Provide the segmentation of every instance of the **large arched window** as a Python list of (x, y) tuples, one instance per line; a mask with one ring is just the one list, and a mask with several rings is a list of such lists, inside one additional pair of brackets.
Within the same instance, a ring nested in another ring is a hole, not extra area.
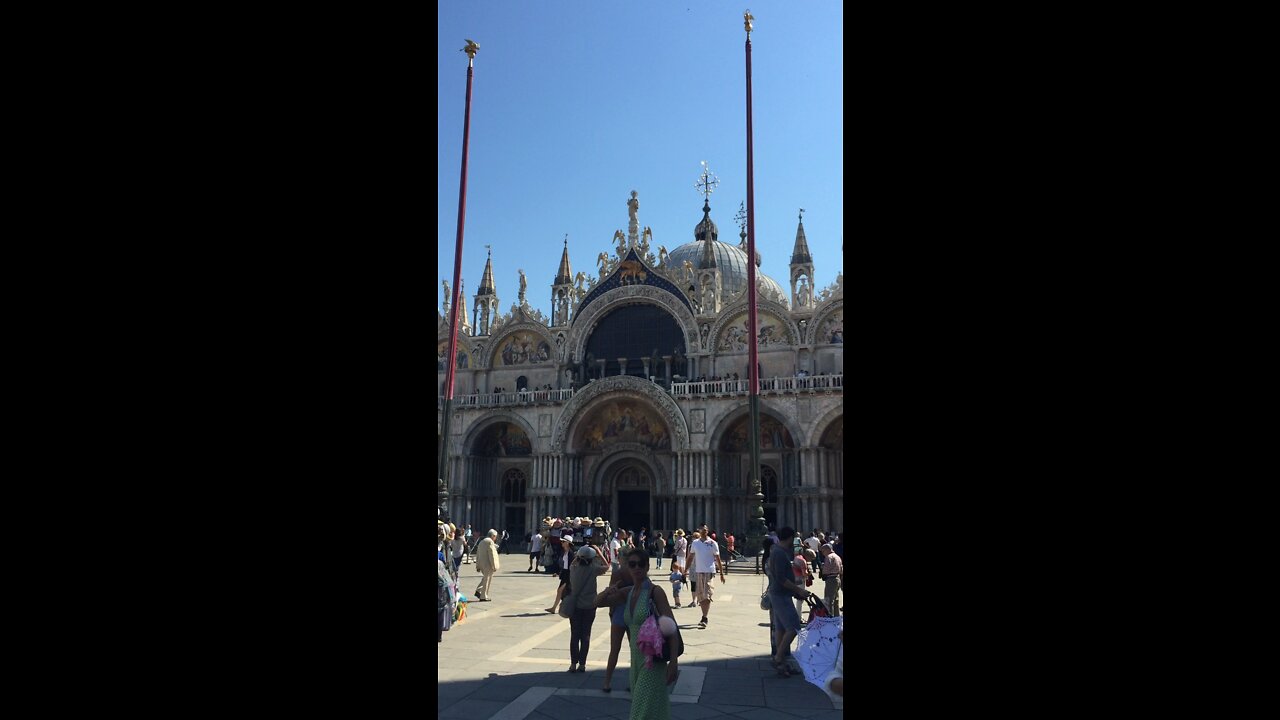
[(760, 469), (761, 492), (764, 496), (763, 507), (765, 521), (772, 527), (776, 528), (778, 521), (778, 500), (779, 484), (777, 475), (773, 468), (767, 465), (762, 465)]
[[(627, 358), (626, 375), (644, 377), (642, 358), (651, 358), (655, 354), (660, 357), (664, 355), (685, 354), (684, 334), (676, 320), (665, 310), (654, 305), (639, 304), (620, 307), (608, 313), (596, 326), (587, 342), (584, 353), (590, 355), (592, 360), (606, 360), (605, 376), (619, 375), (619, 358)], [(589, 377), (594, 377), (598, 370), (597, 362), (586, 363)], [(649, 375), (661, 376), (664, 369), (651, 367)]]
[(502, 495), (504, 503), (521, 504), (525, 502), (525, 493), (526, 477), (522, 471), (518, 469), (513, 468), (508, 470), (503, 474), (502, 485)]

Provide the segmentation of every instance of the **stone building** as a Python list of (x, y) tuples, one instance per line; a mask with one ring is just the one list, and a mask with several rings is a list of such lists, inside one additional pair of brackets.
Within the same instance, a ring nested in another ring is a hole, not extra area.
[[(450, 464), (448, 505), (453, 516), (481, 528), (502, 528), (517, 537), (545, 516), (604, 516), (621, 528), (688, 529), (702, 522), (745, 535), (750, 514), (750, 460), (748, 395), (747, 256), (744, 230), (737, 245), (721, 242), (707, 203), (691, 241), (672, 250), (653, 244), (653, 231), (639, 226), (637, 193), (631, 192), (627, 235), (617, 231), (611, 252), (601, 252), (593, 273), (571, 271), (566, 243), (551, 286), (552, 318), (528, 306), (524, 294), (502, 315), (494, 286), (492, 256), (486, 262), (469, 318), (461, 307), (453, 416), (446, 445)], [(761, 478), (766, 520), (775, 525), (843, 529), (843, 276), (819, 291), (801, 217), (797, 229), (786, 288), (757, 270), (761, 379)], [(438, 441), (449, 330), (447, 297), (438, 318)]]

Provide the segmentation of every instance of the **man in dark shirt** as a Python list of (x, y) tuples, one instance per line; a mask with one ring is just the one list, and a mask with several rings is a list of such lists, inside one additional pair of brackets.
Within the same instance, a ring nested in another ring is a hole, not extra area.
[(785, 661), (791, 644), (800, 628), (800, 617), (793, 600), (807, 597), (807, 589), (794, 583), (792, 542), (796, 534), (794, 528), (784, 527), (777, 531), (779, 542), (771, 549), (766, 566), (766, 574), (769, 580), (768, 591), (770, 598), (772, 620), (777, 638), (775, 654), (771, 662), (781, 677), (789, 677), (790, 672)]

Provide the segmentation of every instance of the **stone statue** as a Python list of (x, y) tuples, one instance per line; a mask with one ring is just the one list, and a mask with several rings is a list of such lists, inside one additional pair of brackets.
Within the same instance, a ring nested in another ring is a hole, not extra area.
[(658, 254), (659, 262), (659, 267), (665, 267), (668, 255), (668, 253), (664, 245), (660, 245)]
[(586, 276), (584, 272), (580, 271), (576, 275), (575, 280), (577, 288), (580, 290), (583, 288), (583, 285), (586, 280)]
[(643, 256), (648, 254), (652, 237), (651, 227), (646, 226), (644, 229), (639, 247), (640, 253)]
[(639, 205), (638, 200), (638, 194), (634, 189), (631, 193), (631, 197), (627, 203), (630, 223), (634, 223), (638, 222), (638, 209)]
[(797, 296), (800, 307), (809, 307), (811, 300), (811, 291), (803, 275), (800, 279), (800, 284), (797, 290)]
[(598, 255), (597, 261), (599, 265), (600, 276), (602, 280), (605, 275), (609, 260), (608, 254), (603, 252)]
[(694, 272), (693, 264), (690, 260), (686, 260), (683, 262), (683, 266), (685, 273), (685, 279), (688, 280), (692, 279)]
[(617, 253), (620, 258), (626, 253), (626, 240), (621, 230), (616, 230), (614, 238), (614, 242), (618, 243)]
[(447, 280), (442, 280), (442, 284), (444, 293), (443, 309), (446, 316), (448, 313), (451, 301), (450, 287)]
[(522, 269), (518, 269), (519, 279), (519, 294), (521, 299), (523, 299), (527, 288), (527, 282), (525, 274)]

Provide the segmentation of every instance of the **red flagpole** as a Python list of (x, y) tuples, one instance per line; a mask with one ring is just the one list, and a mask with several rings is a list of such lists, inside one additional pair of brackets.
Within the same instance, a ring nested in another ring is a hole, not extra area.
[(752, 551), (765, 533), (760, 474), (760, 438), (759, 399), (760, 385), (758, 355), (757, 302), (754, 219), (753, 156), (751, 48), (750, 36), (753, 18), (748, 11), (744, 14), (744, 23), (747, 34), (745, 49), (746, 70), (747, 168), (747, 251), (749, 350), (749, 372), (750, 390), (749, 399), (751, 438), (750, 446), (752, 466), (749, 476), (751, 480), (752, 496), (756, 503), (752, 510), (747, 542)]
[(461, 173), (455, 254), (453, 270), (453, 298), (451, 306), (450, 334), (446, 359), (446, 376), (445, 380), (439, 468), (439, 509), (443, 511), (444, 499), (447, 495), (448, 477), (448, 442), (452, 400), (454, 396), (458, 325), (458, 317), (463, 310), (459, 307), (460, 291), (460, 282), (465, 216), (469, 138), (469, 125), (473, 79), (473, 63), (478, 44), (469, 41), (466, 50), (469, 58), (467, 76), (463, 142), (461, 161)]

